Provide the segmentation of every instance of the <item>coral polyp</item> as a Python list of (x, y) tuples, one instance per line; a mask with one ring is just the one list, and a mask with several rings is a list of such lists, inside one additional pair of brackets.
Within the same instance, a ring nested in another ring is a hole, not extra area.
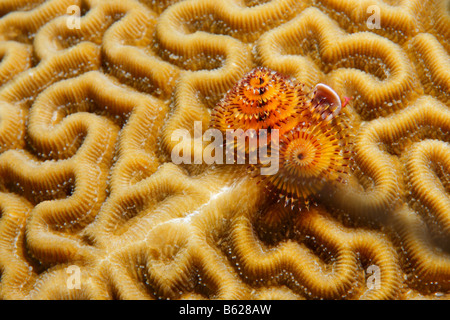
[(303, 86), (297, 83), (292, 79), (268, 68), (258, 67), (248, 73), (229, 91), (212, 112), (212, 126), (224, 132), (228, 129), (241, 129), (245, 131), (251, 129), (256, 130), (265, 129), (269, 131), (273, 129), (278, 129), (280, 134), (282, 134), (296, 125), (298, 115), (304, 108), (306, 100), (306, 96), (303, 90)]

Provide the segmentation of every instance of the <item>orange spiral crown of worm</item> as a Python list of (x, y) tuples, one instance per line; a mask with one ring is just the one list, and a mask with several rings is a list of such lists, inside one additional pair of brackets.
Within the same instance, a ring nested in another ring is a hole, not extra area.
[(309, 205), (310, 200), (326, 186), (336, 182), (341, 183), (345, 182), (350, 169), (351, 152), (347, 124), (339, 119), (334, 119), (330, 121), (316, 121), (300, 123), (280, 137), (279, 145), (275, 148), (276, 156), (279, 160), (279, 169), (275, 174), (261, 177), (267, 189), (280, 200), (284, 200), (286, 205), (295, 205), (298, 200), (300, 205)]
[(297, 83), (291, 79), (277, 72), (259, 66), (248, 73), (229, 91), (212, 112), (212, 126), (224, 132), (228, 129), (241, 129), (244, 131), (251, 129), (257, 130), (266, 128), (269, 132), (273, 129), (278, 129), (280, 135), (292, 128), (296, 125), (299, 113), (304, 109), (304, 105), (306, 101), (306, 96), (303, 92), (303, 86)]
[[(336, 92), (326, 84), (317, 84), (311, 92), (305, 94), (303, 84), (266, 68), (258, 67), (248, 73), (229, 91), (212, 112), (212, 126), (224, 132), (228, 129), (247, 131), (252, 128), (261, 139), (261, 129), (267, 129), (267, 133), (264, 137), (267, 141), (266, 148), (270, 144), (275, 153), (270, 154), (272, 161), (279, 161), (278, 171), (259, 177), (273, 196), (292, 205), (298, 201), (299, 206), (303, 204), (309, 207), (309, 201), (327, 185), (337, 182), (344, 182), (349, 171), (351, 155), (347, 123), (338, 116), (348, 102), (346, 97), (343, 104)], [(260, 175), (261, 169), (272, 164), (267, 162), (249, 166), (249, 173)], [(269, 137), (272, 129), (279, 129), (279, 140), (274, 141)], [(247, 144), (241, 147), (235, 141), (234, 148), (250, 153)]]

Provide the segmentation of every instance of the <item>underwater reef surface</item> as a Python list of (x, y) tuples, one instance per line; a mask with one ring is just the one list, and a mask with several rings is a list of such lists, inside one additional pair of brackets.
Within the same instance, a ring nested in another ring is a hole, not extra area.
[[(450, 299), (450, 1), (440, 0), (193, 0), (181, 1), (33, 0), (5, 0), (0, 5), (0, 299)], [(170, 153), (179, 142), (171, 138), (176, 129), (185, 129), (193, 135), (188, 145), (204, 148), (195, 138), (193, 122), (200, 121), (203, 132), (211, 126), (211, 111), (240, 78), (256, 67), (267, 67), (313, 89), (319, 82), (330, 86), (341, 97), (352, 97), (339, 115), (351, 132), (352, 166), (345, 183), (318, 192), (316, 201), (304, 209), (271, 199), (265, 186), (249, 175), (245, 164), (175, 164)]]

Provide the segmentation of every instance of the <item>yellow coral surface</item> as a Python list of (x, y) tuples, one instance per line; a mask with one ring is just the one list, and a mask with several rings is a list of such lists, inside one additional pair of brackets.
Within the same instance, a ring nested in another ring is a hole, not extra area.
[[(450, 5), (448, 0), (183, 0), (68, 0), (30, 1), (4, 0), (0, 4), (0, 299), (421, 299), (450, 299)], [(174, 164), (170, 152), (179, 142), (170, 138), (177, 129), (187, 129), (192, 138), (186, 141), (197, 157), (207, 145), (195, 138), (194, 121), (201, 121), (203, 132), (211, 126), (211, 111), (243, 75), (257, 66), (266, 67), (290, 77), (312, 89), (319, 82), (331, 87), (342, 97), (353, 97), (339, 115), (351, 131), (353, 166), (346, 183), (326, 188), (306, 211), (271, 200), (266, 189), (248, 174), (246, 164)]]

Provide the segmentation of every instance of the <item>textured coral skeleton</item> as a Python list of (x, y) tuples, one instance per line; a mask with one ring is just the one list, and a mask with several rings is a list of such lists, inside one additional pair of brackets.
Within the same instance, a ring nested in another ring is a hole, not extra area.
[[(450, 299), (450, 17), (448, 1), (442, 0), (287, 0), (255, 1), (233, 0), (140, 1), (74, 0), (23, 1), (5, 0), (0, 5), (0, 299)], [(319, 195), (317, 205), (301, 212), (268, 199), (266, 189), (249, 176), (245, 165), (173, 164), (169, 155), (176, 142), (170, 139), (175, 129), (193, 130), (194, 121), (202, 121), (204, 130), (211, 126), (211, 110), (245, 73), (260, 65), (303, 82), (308, 89), (319, 83), (329, 85), (342, 97), (354, 97), (339, 113), (352, 132), (354, 168), (348, 175), (347, 184), (334, 186)], [(381, 29), (369, 29), (367, 8), (373, 5), (380, 7)], [(80, 7), (80, 29), (67, 28), (68, 6)], [(80, 270), (80, 288), (68, 286), (73, 265)], [(378, 286), (369, 286), (371, 265), (379, 268)]]

